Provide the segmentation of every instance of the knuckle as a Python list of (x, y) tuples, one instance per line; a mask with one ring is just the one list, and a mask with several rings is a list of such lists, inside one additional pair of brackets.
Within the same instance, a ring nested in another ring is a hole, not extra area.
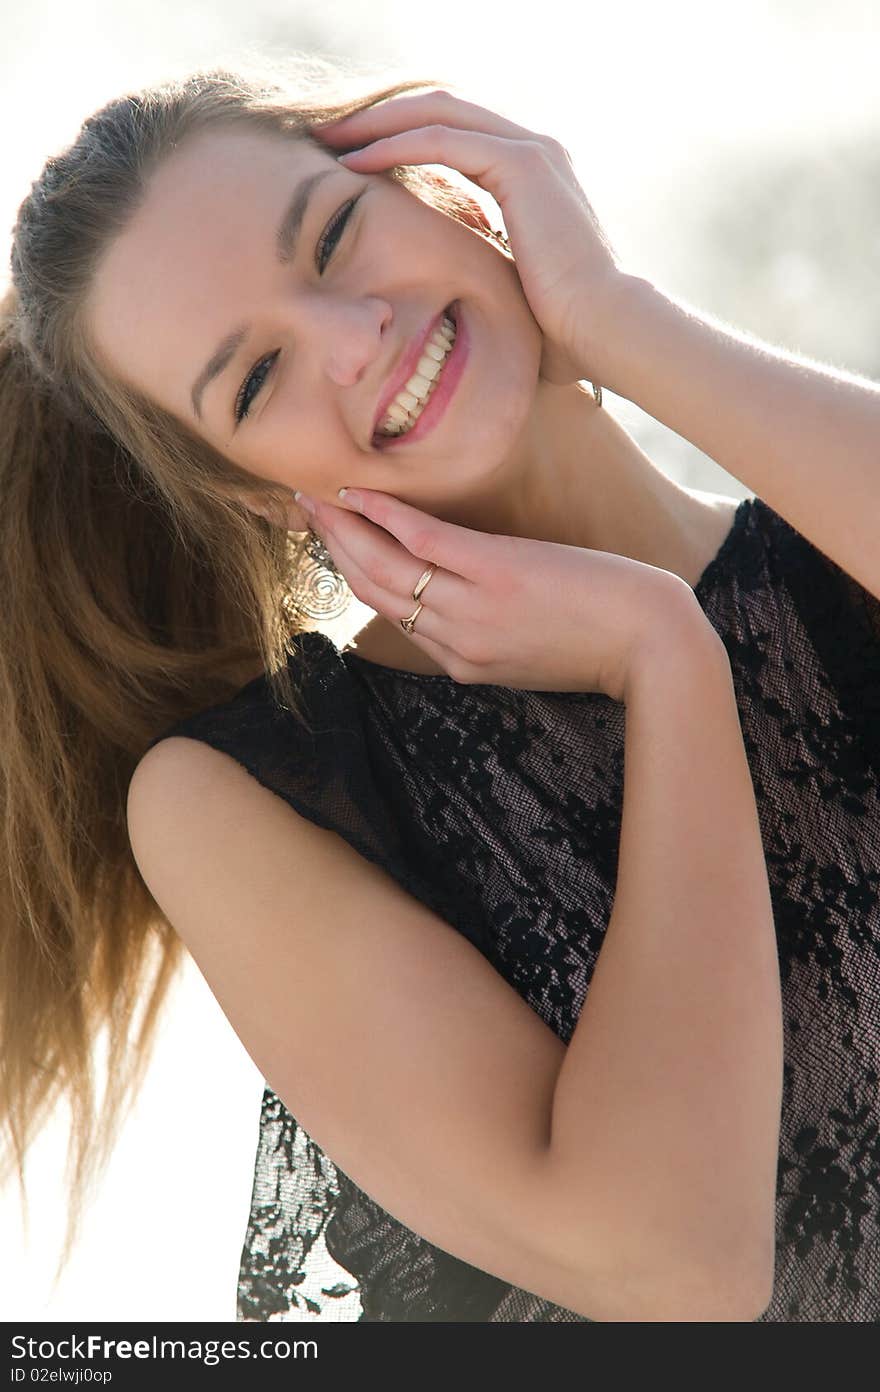
[(381, 590), (392, 591), (394, 587), (392, 577), (388, 566), (378, 557), (370, 556), (363, 563), (362, 567), (365, 574), (374, 586)]
[(406, 542), (407, 549), (416, 557), (428, 561), (432, 559), (432, 555), (436, 545), (436, 529), (428, 524), (417, 524), (412, 530)]
[(496, 602), (500, 601), (505, 607), (519, 603), (529, 586), (531, 577), (522, 570), (509, 569), (497, 577), (494, 591)]
[(500, 616), (499, 611), (507, 611), (510, 607), (519, 604), (535, 577), (521, 566), (517, 568), (507, 566), (494, 568), (481, 577), (481, 593), (475, 597), (472, 617), (483, 623), (498, 624)]
[(478, 631), (470, 632), (466, 630), (458, 635), (456, 642), (457, 656), (470, 668), (484, 666), (488, 660), (487, 643), (485, 635)]
[(542, 162), (546, 159), (547, 151), (545, 144), (539, 139), (530, 139), (522, 142), (524, 153), (535, 162)]
[(539, 165), (542, 169), (555, 168), (566, 158), (561, 145), (550, 137), (538, 141), (528, 142), (530, 146), (529, 153), (534, 164)]

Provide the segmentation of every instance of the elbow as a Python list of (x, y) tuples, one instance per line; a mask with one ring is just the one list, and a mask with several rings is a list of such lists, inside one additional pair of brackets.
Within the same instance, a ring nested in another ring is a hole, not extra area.
[(744, 1307), (743, 1319), (749, 1321), (757, 1320), (767, 1312), (772, 1300), (775, 1278), (775, 1244), (771, 1243), (769, 1259), (762, 1255), (753, 1266), (747, 1278), (741, 1286), (740, 1293)]
[(691, 1306), (691, 1314), (682, 1313), (678, 1318), (694, 1321), (754, 1322), (765, 1313), (771, 1303), (775, 1273), (772, 1247), (770, 1257), (764, 1252), (739, 1265), (732, 1263), (725, 1267), (714, 1266), (713, 1270), (692, 1276), (684, 1287), (683, 1308)]
[[(730, 1222), (715, 1234), (709, 1246), (688, 1253), (690, 1269), (682, 1274), (682, 1289), (685, 1300), (692, 1305), (693, 1313), (678, 1316), (686, 1320), (754, 1322), (765, 1314), (772, 1300), (775, 1280), (776, 1243), (775, 1230), (775, 1204), (771, 1199), (760, 1218), (750, 1215), (740, 1219), (738, 1235), (735, 1222)], [(679, 1262), (675, 1264), (680, 1268), (683, 1249), (679, 1249)]]
[(646, 1284), (643, 1271), (638, 1278), (632, 1276), (618, 1283), (615, 1296), (600, 1310), (583, 1309), (588, 1318), (616, 1321), (679, 1322), (751, 1322), (760, 1318), (769, 1306), (772, 1296), (774, 1277), (773, 1264), (764, 1257), (745, 1264), (730, 1263), (682, 1267), (679, 1254), (678, 1260), (669, 1262), (662, 1273), (656, 1273), (653, 1280)]
[(588, 1290), (578, 1291), (578, 1298), (564, 1302), (591, 1322), (754, 1322), (765, 1313), (772, 1299), (773, 1277), (763, 1267), (757, 1271), (753, 1266), (745, 1275), (729, 1269), (686, 1269), (671, 1264), (648, 1281), (645, 1271), (600, 1282), (594, 1272)]
[(755, 1321), (765, 1314), (772, 1300), (775, 1281), (776, 1246), (775, 1227), (775, 1204), (770, 1203), (765, 1228), (750, 1246), (739, 1267), (740, 1275), (735, 1294), (743, 1312), (741, 1318), (748, 1321)]
[(698, 1300), (695, 1312), (690, 1316), (690, 1320), (710, 1322), (755, 1322), (767, 1311), (772, 1295), (772, 1282), (751, 1279), (746, 1281), (731, 1282), (728, 1275), (719, 1274), (711, 1286), (707, 1286), (703, 1298)]

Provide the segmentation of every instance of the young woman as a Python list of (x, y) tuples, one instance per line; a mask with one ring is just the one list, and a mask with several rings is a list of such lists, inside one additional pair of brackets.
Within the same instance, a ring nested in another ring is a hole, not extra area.
[[(876, 725), (880, 576), (870, 521), (880, 485), (873, 458), (880, 406), (874, 385), (792, 360), (697, 316), (621, 266), (559, 144), (450, 93), (413, 82), (332, 104), (217, 71), (121, 98), (88, 120), (71, 148), (47, 163), (16, 221), (2, 365), (4, 635), (2, 639), (4, 812), (3, 1055), (5, 1109), (19, 1159), (38, 1111), (66, 1087), (76, 1102), (81, 1176), (89, 1169), (144, 1056), (161, 998), (185, 943), (267, 1083), (237, 1309), (242, 1320), (297, 1313), (334, 1318), (345, 1294), (368, 1320), (875, 1320), (878, 1315), (877, 957), (880, 935)], [(602, 407), (601, 384), (641, 405), (763, 496), (740, 502), (675, 486)], [(349, 589), (377, 614), (345, 652), (303, 622), (302, 592), (317, 538)], [(110, 1101), (96, 1124), (88, 1063), (92, 1039), (106, 1023), (112, 1044)], [(454, 167), (497, 199), (507, 236), (494, 235), (481, 207), (420, 165)], [(144, 1026), (127, 1056), (124, 1035), (154, 947), (157, 969)], [(325, 1252), (354, 1279), (333, 1283)]]

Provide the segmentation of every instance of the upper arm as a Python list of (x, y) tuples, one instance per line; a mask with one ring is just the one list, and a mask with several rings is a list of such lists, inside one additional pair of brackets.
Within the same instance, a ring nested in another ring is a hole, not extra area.
[(182, 938), (243, 1045), (269, 1085), (322, 1149), (383, 1208), (431, 1243), (505, 1281), (593, 1319), (654, 1318), (650, 1310), (683, 1310), (659, 1318), (718, 1318), (718, 1297), (668, 1262), (644, 1260), (644, 1272), (620, 1271), (620, 1237), (610, 1217), (618, 1177), (580, 1157), (562, 1164), (549, 1142), (554, 1093), (566, 1046), (467, 939), (334, 833), (318, 827), (265, 787), (232, 758), (197, 740), (170, 736), (153, 747), (138, 765), (128, 791), (128, 829), (135, 860), (156, 902)]
[[(434, 1244), (483, 1270), (584, 1314), (585, 1274), (545, 1248), (554, 1196), (541, 1188), (555, 1084), (566, 1047), (465, 938), (332, 832), (313, 825), (226, 755), (194, 739), (171, 737), (154, 746), (139, 764), (129, 788), (128, 828), (137, 867), (159, 906), (181, 936), (242, 1043), (272, 1089), (332, 1159), (386, 1210)], [(596, 1253), (598, 1268), (606, 1268), (608, 1253)]]

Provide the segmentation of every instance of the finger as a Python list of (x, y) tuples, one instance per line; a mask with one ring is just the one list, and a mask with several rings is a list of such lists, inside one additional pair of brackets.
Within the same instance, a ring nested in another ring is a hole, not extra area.
[[(439, 570), (433, 575), (417, 601), (412, 599), (412, 592), (425, 569), (406, 565), (400, 547), (391, 572), (384, 568), (384, 564), (370, 555), (364, 564), (357, 561), (337, 530), (316, 520), (311, 525), (320, 537), (325, 548), (357, 599), (395, 624), (412, 615), (419, 601), (424, 606), (418, 616), (418, 632), (407, 635), (423, 643), (431, 643), (430, 653), (448, 669), (449, 660), (455, 661), (456, 653), (449, 645), (449, 638), (455, 639), (456, 628), (449, 615), (449, 582), (465, 583)], [(351, 524), (355, 519), (351, 517), (346, 520)]]
[(543, 148), (537, 142), (513, 144), (506, 138), (434, 125), (379, 139), (360, 149), (339, 156), (339, 162), (359, 173), (376, 172), (399, 165), (443, 164), (460, 172), (492, 195), (504, 210), (517, 178), (523, 179), (522, 164), (511, 156), (527, 148), (537, 153)]
[[(463, 681), (462, 675), (455, 675), (462, 670), (461, 658), (445, 645), (426, 637), (422, 629), (422, 623), (426, 616), (428, 610), (422, 610), (416, 620), (416, 626), (412, 631), (402, 630), (409, 641), (422, 650), (450, 676), (457, 681)], [(410, 616), (415, 608), (414, 604), (410, 609)], [(399, 619), (392, 620), (399, 626)]]
[(472, 584), (484, 581), (492, 571), (491, 548), (499, 540), (489, 534), (464, 527), (439, 519), (386, 493), (365, 488), (349, 489), (340, 501), (340, 509), (344, 511), (351, 509), (392, 535), (424, 568), (432, 563)]
[(430, 607), (438, 618), (457, 625), (467, 613), (472, 601), (473, 586), (470, 582), (430, 561), (414, 556), (386, 530), (361, 515), (320, 503), (316, 515), (317, 523), (339, 546), (345, 556), (349, 571), (357, 576), (367, 597), (357, 594), (373, 607), (373, 598), (381, 597), (398, 605), (409, 603), (418, 581), (431, 564), (437, 567), (429, 583), (432, 593)]
[(424, 94), (394, 97), (333, 122), (312, 126), (310, 130), (322, 140), (334, 146), (370, 141), (406, 130), (436, 122), (455, 128), (474, 130), (511, 139), (536, 139), (536, 133), (497, 113), (465, 99), (454, 90), (436, 89)]

